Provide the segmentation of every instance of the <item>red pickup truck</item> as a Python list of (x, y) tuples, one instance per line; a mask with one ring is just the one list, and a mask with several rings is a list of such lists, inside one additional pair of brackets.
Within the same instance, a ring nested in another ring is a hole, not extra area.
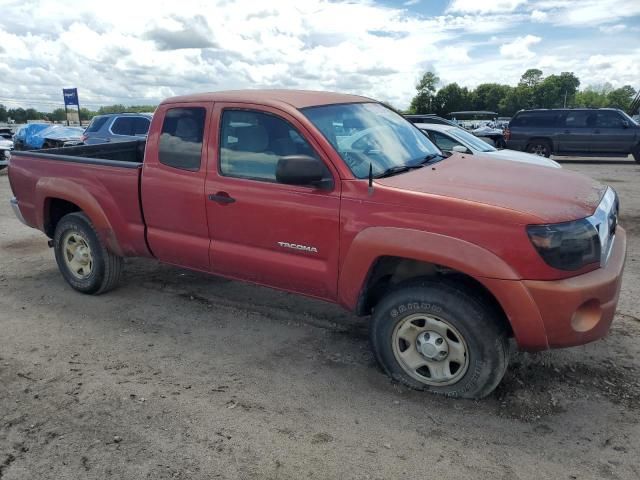
[(387, 374), (410, 387), (458, 397), (479, 398), (491, 393), (507, 370), (510, 337), (520, 349), (531, 351), (583, 344), (603, 337), (609, 329), (618, 301), (626, 248), (625, 231), (617, 225), (618, 199), (613, 189), (570, 171), (458, 153), (445, 155), (408, 121), (376, 101), (363, 97), (322, 92), (286, 91), (236, 91), (176, 97), (162, 102), (154, 115), (147, 141), (13, 153), (8, 167), (15, 214), (26, 224), (41, 230), (50, 238), (62, 276), (75, 290), (90, 294), (103, 293), (117, 285), (124, 256), (155, 257), (162, 262), (290, 291), (340, 304), (359, 315), (370, 316), (370, 339), (375, 356)]

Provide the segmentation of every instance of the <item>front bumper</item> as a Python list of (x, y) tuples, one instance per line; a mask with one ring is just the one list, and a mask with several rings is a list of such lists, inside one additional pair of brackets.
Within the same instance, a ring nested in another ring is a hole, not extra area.
[(591, 272), (574, 277), (556, 281), (482, 279), (482, 283), (494, 294), (504, 310), (512, 327), (516, 341), (521, 350), (534, 351), (580, 345), (600, 339), (607, 334), (615, 314), (621, 286), (626, 254), (626, 233), (623, 228), (618, 227), (607, 265)]
[(626, 253), (626, 232), (618, 227), (610, 256), (605, 266), (589, 273), (558, 281), (527, 281), (523, 282), (537, 306), (543, 320), (549, 347), (553, 348), (580, 345), (602, 338), (607, 334), (616, 311), (621, 286)]
[(20, 210), (17, 199), (14, 196), (10, 201), (11, 206), (13, 211), (15, 215), (21, 223), (28, 226)]

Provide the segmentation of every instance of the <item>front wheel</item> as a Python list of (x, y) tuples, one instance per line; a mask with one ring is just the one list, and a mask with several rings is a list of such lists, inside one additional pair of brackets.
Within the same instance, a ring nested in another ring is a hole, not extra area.
[(119, 280), (122, 268), (122, 258), (109, 252), (101, 242), (89, 218), (83, 213), (78, 212), (65, 215), (56, 226), (54, 237), (54, 251), (57, 264), (64, 278), (71, 287), (80, 292), (88, 294), (98, 294), (103, 293), (115, 287)]
[(638, 145), (632, 149), (632, 153), (631, 151), (633, 157), (636, 162), (640, 163), (640, 144)]
[(407, 284), (389, 294), (375, 307), (370, 326), (370, 341), (377, 360), (387, 374), (394, 379), (412, 388), (462, 398), (481, 398), (492, 392), (502, 379), (507, 368), (509, 351), (507, 333), (495, 309), (470, 290), (450, 282), (425, 279)]
[(548, 158), (551, 154), (551, 145), (548, 141), (544, 140), (532, 140), (527, 146), (527, 152), (535, 155), (542, 156)]

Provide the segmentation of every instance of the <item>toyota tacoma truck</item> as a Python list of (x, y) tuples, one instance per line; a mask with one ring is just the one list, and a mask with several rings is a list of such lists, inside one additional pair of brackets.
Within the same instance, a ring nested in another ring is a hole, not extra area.
[(507, 367), (511, 344), (526, 352), (585, 344), (607, 335), (619, 296), (626, 249), (625, 230), (618, 225), (618, 199), (614, 189), (571, 171), (454, 152), (445, 156), (419, 129), (382, 104), (364, 97), (324, 92), (257, 90), (213, 93), (176, 97), (162, 102), (153, 117), (146, 141), (13, 153), (9, 166), (9, 180), (15, 197), (10, 201), (18, 218), (47, 235), (62, 276), (74, 290), (87, 294), (101, 294), (117, 286), (126, 256), (152, 257), (169, 264), (251, 282), (336, 303), (369, 320), (370, 342), (377, 361), (389, 376), (407, 386), (450, 396), (476, 398), (486, 396), (499, 384)]

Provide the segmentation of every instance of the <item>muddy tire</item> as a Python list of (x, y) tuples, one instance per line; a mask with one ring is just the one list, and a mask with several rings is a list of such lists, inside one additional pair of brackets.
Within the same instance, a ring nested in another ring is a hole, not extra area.
[(411, 388), (454, 397), (475, 399), (485, 397), (493, 391), (505, 374), (509, 358), (508, 335), (499, 313), (481, 297), (468, 288), (444, 281), (425, 279), (404, 284), (384, 297), (375, 308), (370, 325), (370, 341), (375, 356), (382, 369), (393, 379)]
[(71, 287), (80, 292), (87, 294), (100, 294), (108, 291), (117, 286), (121, 274), (123, 262), (122, 258), (109, 252), (101, 242), (89, 218), (83, 213), (78, 212), (65, 215), (57, 224), (54, 236), (54, 251), (57, 264), (64, 278)]
[(532, 139), (528, 144), (526, 148), (527, 152), (532, 154), (546, 157), (550, 157), (552, 150), (551, 144), (548, 140), (540, 139)]

